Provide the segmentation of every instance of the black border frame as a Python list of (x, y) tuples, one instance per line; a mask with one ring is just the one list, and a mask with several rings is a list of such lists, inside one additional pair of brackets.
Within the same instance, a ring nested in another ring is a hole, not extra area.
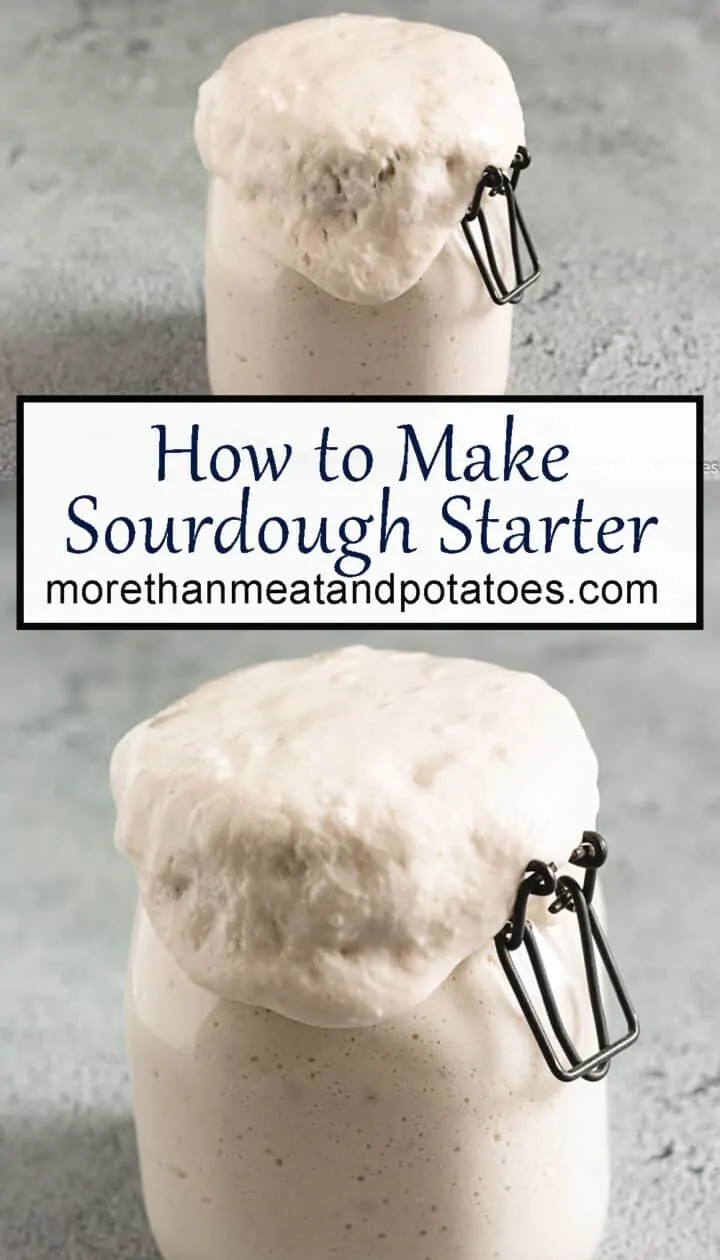
[[(704, 395), (677, 395), (370, 395), (358, 396), (336, 395), (237, 395), (221, 396), (206, 394), (177, 396), (140, 394), (118, 395), (25, 395), (17, 396), (16, 607), (16, 630), (220, 630), (235, 629), (258, 630), (310, 630), (341, 629), (350, 631), (419, 629), (424, 630), (588, 630), (704, 630), (704, 452)], [(421, 622), (410, 620), (395, 622), (233, 622), (27, 622), (24, 617), (24, 404), (40, 402), (170, 402), (179, 403), (262, 402), (349, 403), (356, 402), (487, 402), (511, 405), (532, 402), (550, 404), (558, 401), (582, 403), (586, 402), (661, 403), (693, 402), (695, 409), (696, 497), (696, 604), (694, 621), (666, 622), (471, 622)]]

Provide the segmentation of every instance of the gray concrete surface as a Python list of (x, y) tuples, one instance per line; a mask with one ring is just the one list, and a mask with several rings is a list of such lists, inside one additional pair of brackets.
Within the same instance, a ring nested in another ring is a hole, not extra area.
[[(339, 8), (339, 0), (267, 0), (263, 5), (237, 0), (0, 0), (0, 474), (11, 472), (14, 460), (13, 397), (16, 392), (175, 393), (206, 390), (200, 289), (204, 178), (190, 139), (196, 87), (232, 46), (260, 27)], [(707, 392), (707, 458), (720, 460), (720, 255), (717, 232), (718, 176), (720, 11), (713, 0), (432, 0), (376, 1), (371, 10), (444, 22), (480, 33), (506, 54), (525, 104), (535, 167), (522, 192), (540, 246), (547, 276), (518, 312), (513, 390), (534, 393)]]
[(602, 765), (602, 826), (613, 846), (607, 880), (613, 943), (643, 1019), (642, 1041), (612, 1067), (614, 1190), (608, 1235), (599, 1260), (715, 1260), (720, 1253), (720, 1025), (717, 917), (720, 883), (717, 819), (720, 808), (720, 485), (707, 487), (707, 630), (695, 632), (326, 632), (14, 632), (13, 489), (0, 485), (0, 818), (0, 1257), (5, 1260), (153, 1260), (138, 1189), (120, 1015), (123, 969), (134, 896), (132, 876), (111, 846), (112, 814), (106, 781), (109, 751), (123, 731), (203, 679), (266, 656), (303, 654), (326, 645), (358, 641), (478, 656), (539, 672), (570, 695), (589, 731)]

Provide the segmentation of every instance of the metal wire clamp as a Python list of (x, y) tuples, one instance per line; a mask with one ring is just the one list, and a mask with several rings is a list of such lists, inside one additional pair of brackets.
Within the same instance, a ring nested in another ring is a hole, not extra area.
[[(498, 305), (519, 302), (527, 288), (539, 278), (541, 271), (536, 251), (517, 202), (516, 191), (520, 173), (530, 165), (530, 156), (525, 146), (519, 146), (507, 172), (495, 166), (487, 166), (479, 182), (471, 204), (461, 224), (465, 236), (475, 261), (493, 302)], [(489, 197), (504, 196), (507, 202), (509, 233), (513, 267), (513, 282), (509, 287), (502, 275), (482, 202), (486, 191)], [(521, 243), (524, 247), (530, 260), (531, 271), (525, 275), (521, 254)], [(470, 225), (477, 221), (482, 239), (483, 251), (476, 240)]]
[[(607, 859), (607, 843), (598, 833), (587, 831), (568, 861), (586, 871), (582, 886), (571, 876), (558, 876), (554, 864), (535, 861), (529, 863), (519, 886), (511, 917), (494, 939), (500, 962), (549, 1069), (557, 1079), (567, 1082), (579, 1079), (598, 1081), (608, 1074), (611, 1059), (635, 1042), (640, 1034), (638, 1019), (592, 903), (599, 868)], [(556, 898), (548, 908), (553, 915), (567, 909), (576, 915), (592, 1012), (599, 1049), (583, 1061), (562, 1019), (532, 927), (526, 917), (530, 896), (552, 896)], [(516, 966), (512, 955), (524, 944), (550, 1026), (567, 1060), (567, 1066), (560, 1061)], [(610, 1041), (598, 967), (597, 954), (601, 960), (627, 1024), (627, 1032), (614, 1042)]]

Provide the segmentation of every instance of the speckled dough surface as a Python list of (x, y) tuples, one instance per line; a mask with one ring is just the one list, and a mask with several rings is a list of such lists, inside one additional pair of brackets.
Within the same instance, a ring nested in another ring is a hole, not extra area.
[[(338, 9), (337, 3), (269, 0), (260, 7), (243, 0), (144, 0), (0, 0), (0, 193), (4, 212), (0, 248), (0, 470), (14, 466), (14, 392), (206, 392), (201, 289), (206, 176), (195, 151), (191, 130), (197, 89), (233, 47), (260, 28)], [(719, 166), (710, 160), (720, 133), (720, 95), (717, 91), (720, 20), (715, 0), (484, 0), (401, 0), (373, 5), (376, 12), (446, 24), (478, 34), (500, 52), (512, 71), (524, 109), (534, 165), (523, 181), (523, 206), (541, 251), (545, 278), (517, 309), (512, 389), (518, 393), (707, 392), (707, 455), (720, 461), (720, 255), (716, 249)]]
[[(402, 1015), (362, 1029), (326, 1029), (286, 1020), (269, 1011), (219, 999), (192, 985), (157, 939), (144, 913), (139, 913), (128, 976), (126, 1027), (145, 1197), (153, 1228), (166, 1260), (237, 1260), (237, 1237), (242, 1236), (247, 1260), (369, 1260), (521, 1260), (592, 1260), (602, 1228), (608, 1197), (606, 1082), (568, 1089), (547, 1072), (512, 1001), (493, 948), (483, 950), (464, 963), (423, 1003)], [(592, 1019), (587, 1005), (576, 1000), (583, 966), (570, 915), (545, 934), (556, 990), (575, 1044), (592, 1044)], [(563, 1202), (562, 1231), (557, 1230), (557, 1203)]]
[[(53, 632), (17, 634), (14, 629), (13, 494), (7, 485), (0, 492), (0, 826), (3, 860), (0, 900), (0, 1250), (1, 1260), (156, 1260), (140, 1205), (121, 1021), (122, 988), (137, 885), (131, 870), (112, 849), (113, 808), (107, 785), (107, 762), (114, 744), (130, 726), (211, 677), (263, 659), (302, 655), (358, 641), (358, 632)], [(410, 649), (491, 660), (539, 674), (568, 696), (580, 715), (601, 766), (601, 827), (613, 849), (605, 882), (612, 942), (643, 1020), (642, 1040), (612, 1068), (610, 1083), (613, 1171), (610, 1224), (597, 1260), (716, 1260), (719, 1253), (720, 1012), (717, 1001), (719, 970), (716, 922), (720, 874), (718, 837), (720, 736), (720, 485), (708, 485), (705, 632), (378, 632), (360, 636), (374, 647)]]
[(482, 172), (490, 164), (507, 170), (524, 136), (522, 113), (510, 73), (501, 57), (478, 37), (428, 24), (357, 14), (342, 13), (274, 28), (238, 46), (200, 89), (194, 130), (198, 150), (208, 171), (222, 180), (233, 198), (236, 227), (255, 246), (341, 300), (374, 305), (400, 297), (424, 275), (465, 213)]
[(114, 751), (111, 778), (117, 809), (116, 844), (134, 863), (145, 908), (160, 938), (192, 980), (221, 996), (267, 1007), (291, 1019), (318, 1026), (364, 1026), (405, 1011), (429, 997), (462, 960), (489, 944), (507, 918), (525, 864), (535, 858), (564, 866), (585, 831), (595, 828), (598, 805), (596, 758), (569, 701), (534, 675), (479, 662), (414, 653), (380, 652), (358, 645), (302, 659), (262, 664), (215, 680), (129, 732)]

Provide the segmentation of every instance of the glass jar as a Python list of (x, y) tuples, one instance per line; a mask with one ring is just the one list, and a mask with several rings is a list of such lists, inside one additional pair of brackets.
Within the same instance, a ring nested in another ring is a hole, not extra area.
[[(534, 250), (516, 210), (514, 192), (519, 172), (527, 163), (522, 112), (510, 72), (498, 54), (474, 35), (390, 18), (342, 14), (294, 23), (262, 33), (236, 48), (200, 90), (195, 126), (196, 146), (211, 177), (206, 234), (206, 310), (209, 377), (214, 394), (367, 395), (502, 394), (508, 377), (513, 302), (539, 273)], [(475, 245), (465, 230), (476, 220)]]
[[(244, 238), (231, 194), (221, 179), (212, 178), (208, 203), (205, 276), (208, 369), (212, 392), (217, 395), (388, 395), (503, 394), (510, 365), (512, 304), (495, 305), (477, 270), (460, 225), (417, 284), (400, 297), (380, 305), (359, 305), (331, 296), (302, 275), (254, 247)], [(501, 266), (507, 272), (507, 227), (499, 198), (488, 209)]]
[[(591, 1260), (601, 1237), (608, 1195), (608, 1155), (605, 1081), (561, 1083), (547, 1069), (491, 945), (462, 963), (431, 997), (403, 1016), (358, 1029), (327, 1029), (294, 1022), (271, 1012), (219, 998), (191, 982), (158, 939), (141, 906), (136, 919), (127, 983), (126, 1022), (143, 1189), (152, 1231), (165, 1260), (503, 1260)], [(581, 1050), (592, 1049), (595, 1038), (574, 914), (567, 913), (535, 925), (565, 1024)]]

